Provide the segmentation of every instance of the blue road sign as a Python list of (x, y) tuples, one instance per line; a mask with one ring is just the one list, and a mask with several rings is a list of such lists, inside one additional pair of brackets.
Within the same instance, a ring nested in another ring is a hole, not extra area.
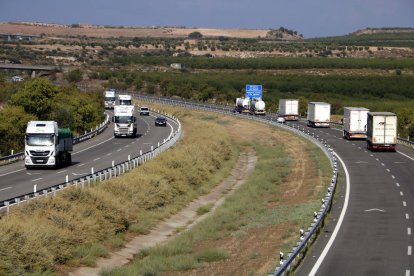
[(262, 96), (262, 85), (246, 85), (246, 98), (261, 98)]

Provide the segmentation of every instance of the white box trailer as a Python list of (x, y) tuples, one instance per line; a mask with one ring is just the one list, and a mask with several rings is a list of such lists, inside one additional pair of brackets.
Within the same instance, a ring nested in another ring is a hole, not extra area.
[(367, 148), (371, 150), (390, 150), (395, 151), (397, 142), (397, 118), (396, 114), (389, 112), (368, 112), (367, 123)]
[(321, 102), (309, 102), (308, 105), (308, 112), (307, 114), (308, 126), (315, 127), (329, 127), (330, 125), (330, 114), (331, 106), (329, 103)]
[(299, 100), (295, 99), (281, 99), (279, 100), (279, 104), (278, 113), (279, 117), (283, 117), (286, 121), (297, 121), (299, 117)]
[(343, 130), (343, 137), (347, 139), (359, 138), (366, 139), (367, 121), (367, 116), (369, 109), (362, 107), (344, 107)]

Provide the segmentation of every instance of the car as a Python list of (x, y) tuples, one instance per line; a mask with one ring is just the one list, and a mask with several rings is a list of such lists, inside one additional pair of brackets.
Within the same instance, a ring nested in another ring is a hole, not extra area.
[(20, 82), (24, 80), (22, 77), (18, 76), (14, 76), (10, 79), (14, 82)]
[(167, 119), (164, 117), (157, 117), (155, 120), (155, 126), (167, 126)]
[(285, 123), (285, 118), (283, 117), (278, 117), (277, 120), (278, 123)]
[(140, 108), (140, 115), (143, 116), (149, 116), (149, 108), (144, 106)]

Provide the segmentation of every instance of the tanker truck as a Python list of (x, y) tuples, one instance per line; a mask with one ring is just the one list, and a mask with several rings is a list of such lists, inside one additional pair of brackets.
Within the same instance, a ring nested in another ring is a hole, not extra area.
[(248, 113), (249, 111), (250, 102), (249, 98), (236, 98), (235, 107), (233, 111), (233, 112), (244, 113)]
[(37, 167), (49, 167), (58, 168), (63, 165), (68, 165), (72, 164), (71, 153), (73, 149), (73, 138), (71, 130), (68, 128), (58, 128), (57, 122), (51, 121), (30, 121), (27, 126), (25, 138), (25, 166), (27, 169)]
[(255, 115), (265, 115), (265, 102), (263, 101), (259, 98), (252, 98), (250, 102), (250, 114)]

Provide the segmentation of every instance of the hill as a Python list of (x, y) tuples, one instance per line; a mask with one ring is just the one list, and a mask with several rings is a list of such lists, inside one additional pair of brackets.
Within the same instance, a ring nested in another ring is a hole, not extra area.
[(356, 31), (350, 34), (351, 35), (355, 35), (357, 36), (364, 35), (390, 33), (414, 33), (414, 28), (404, 28), (394, 27), (392, 28), (366, 28), (359, 30)]

